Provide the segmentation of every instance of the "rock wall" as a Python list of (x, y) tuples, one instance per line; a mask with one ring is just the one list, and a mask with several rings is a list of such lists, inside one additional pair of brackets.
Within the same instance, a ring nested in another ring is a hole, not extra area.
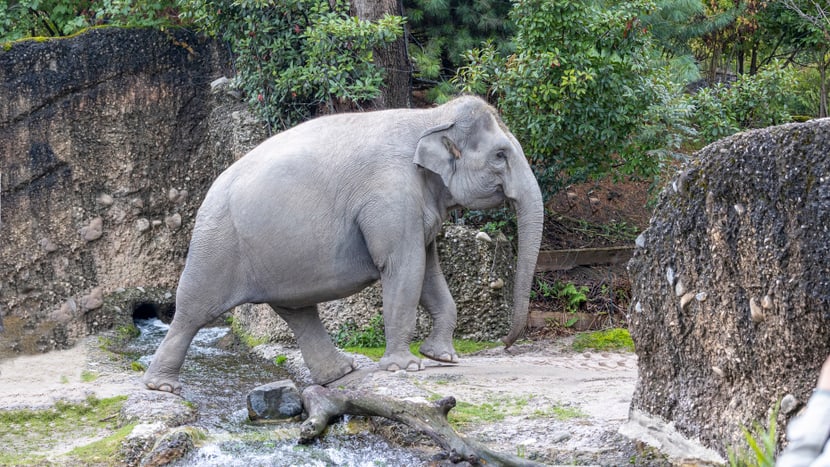
[(639, 359), (639, 378), (632, 404), (632, 418), (652, 417), (673, 423), (680, 433), (724, 454), (727, 446), (742, 442), (741, 425), (749, 426), (756, 421), (765, 423), (770, 407), (785, 398), (778, 421), (783, 425), (806, 402), (817, 379), (818, 370), (830, 351), (830, 150), (830, 120), (826, 119), (741, 133), (713, 144), (700, 151), (661, 194), (649, 227), (637, 241), (638, 246), (629, 265), (633, 289), (630, 329)]
[[(501, 233), (489, 241), (477, 237), (478, 231), (459, 225), (446, 225), (437, 240), (441, 266), (458, 309), (458, 319), (455, 338), (495, 340), (508, 334), (512, 310), (512, 288), (515, 263), (514, 253), (510, 243)], [(320, 305), (320, 317), (330, 334), (335, 335), (347, 323), (358, 330), (369, 325), (371, 319), (382, 312), (381, 285), (378, 283), (353, 296)], [(243, 305), (235, 309), (233, 317), (240, 330), (259, 341), (268, 342), (293, 342), (293, 336), (285, 323), (266, 305)], [(431, 320), (425, 312), (418, 309), (416, 339), (425, 339), (431, 328)]]
[(147, 305), (171, 308), (175, 286), (184, 261), (195, 213), (209, 184), (221, 171), (265, 136), (262, 126), (246, 116), (245, 105), (220, 86), (211, 93), (211, 82), (229, 72), (227, 50), (213, 42), (184, 31), (126, 30), (107, 28), (92, 30), (70, 39), (19, 42), (0, 54), (0, 222), (0, 313), (6, 329), (0, 336), (0, 356), (12, 352), (43, 351), (70, 345), (75, 337), (131, 322), (132, 308)]

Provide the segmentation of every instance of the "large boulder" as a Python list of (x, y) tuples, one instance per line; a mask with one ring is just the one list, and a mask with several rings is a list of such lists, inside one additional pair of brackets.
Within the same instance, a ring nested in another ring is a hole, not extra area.
[(770, 408), (787, 396), (778, 421), (783, 425), (810, 396), (821, 364), (830, 352), (830, 160), (830, 120), (825, 119), (746, 132), (725, 139), (702, 149), (661, 194), (649, 227), (636, 242), (638, 246), (629, 265), (633, 290), (630, 327), (639, 360), (639, 379), (632, 403), (632, 419), (652, 418), (671, 423), (681, 433), (724, 455), (728, 446), (742, 443), (741, 427), (766, 421)]
[[(437, 238), (438, 250), (441, 267), (457, 306), (458, 316), (455, 337), (480, 340), (493, 340), (503, 337), (508, 333), (512, 314), (512, 289), (515, 261), (511, 243), (500, 233), (491, 237), (463, 225), (446, 225)], [(343, 299), (321, 304), (319, 308), (321, 319), (329, 332), (334, 336), (343, 329), (358, 330), (371, 326), (372, 319), (382, 313), (382, 301), (381, 284), (377, 283), (359, 293)], [(248, 342), (293, 342), (293, 335), (283, 320), (266, 305), (247, 304), (236, 308), (233, 313), (236, 330), (252, 338)], [(416, 338), (425, 339), (431, 328), (431, 319), (425, 311), (418, 309)]]
[[(71, 38), (16, 43), (0, 54), (0, 156), (2, 160), (2, 214), (0, 253), (0, 311), (6, 330), (0, 337), (0, 356), (11, 351), (34, 352), (69, 346), (75, 337), (129, 323), (133, 306), (149, 306), (161, 298), (168, 307), (184, 262), (196, 210), (213, 178), (265, 136), (263, 126), (245, 117), (245, 104), (220, 87), (212, 92), (211, 83), (228, 72), (230, 63), (225, 46), (182, 30), (159, 31), (98, 28)], [(244, 127), (251, 131), (232, 131), (227, 128)]]

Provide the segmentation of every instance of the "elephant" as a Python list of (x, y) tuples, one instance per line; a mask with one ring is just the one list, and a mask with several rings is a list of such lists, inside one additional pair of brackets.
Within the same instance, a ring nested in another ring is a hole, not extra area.
[(435, 239), (454, 208), (489, 209), (510, 203), (517, 215), (518, 241), (511, 327), (503, 342), (509, 348), (526, 327), (531, 284), (541, 241), (544, 211), (540, 188), (520, 145), (493, 108), (479, 97), (463, 96), (429, 109), (394, 109), (320, 116), (270, 137), (221, 173), (210, 187), (198, 211), (185, 264), (177, 289), (174, 319), (142, 380), (148, 388), (180, 394), (179, 372), (195, 332), (233, 307), (245, 303), (267, 303), (290, 326), (314, 382), (322, 385), (341, 378), (356, 368), (353, 360), (336, 348), (318, 316), (317, 304), (349, 296), (380, 280), (382, 291), (382, 311), (387, 347), (379, 363), (380, 369), (418, 371), (424, 365), (408, 348), (415, 332), (416, 308), (420, 304), (432, 318), (432, 329), (418, 350), (423, 357), (452, 364), (460, 361), (451, 341), (458, 313), (439, 264)]

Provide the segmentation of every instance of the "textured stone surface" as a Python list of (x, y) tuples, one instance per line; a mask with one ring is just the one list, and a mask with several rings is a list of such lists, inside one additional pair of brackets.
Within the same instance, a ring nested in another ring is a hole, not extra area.
[[(515, 260), (511, 245), (502, 235), (490, 242), (476, 238), (478, 231), (459, 225), (447, 225), (437, 239), (441, 267), (456, 303), (458, 311), (458, 323), (454, 336), (458, 338), (485, 340), (495, 340), (505, 336), (508, 332), (512, 313), (512, 289)], [(341, 300), (320, 304), (320, 317), (330, 334), (334, 335), (345, 323), (352, 323), (359, 328), (367, 326), (371, 319), (382, 312), (381, 284), (377, 283), (361, 292)], [(293, 336), (286, 324), (266, 305), (249, 305), (238, 306), (232, 315), (242, 331), (256, 338), (272, 342), (293, 342)], [(419, 308), (418, 313), (416, 338), (424, 339), (431, 329), (431, 318)], [(502, 288), (491, 288), (490, 283), (499, 279), (505, 283)]]
[[(631, 408), (672, 422), (680, 433), (724, 454), (728, 445), (742, 442), (741, 426), (767, 420), (767, 410), (789, 393), (797, 402), (807, 400), (830, 348), (830, 128), (830, 120), (824, 119), (738, 134), (704, 148), (686, 165), (659, 197), (655, 213), (629, 265), (633, 287), (630, 327), (639, 359), (639, 379)], [(788, 405), (789, 414), (778, 416), (783, 425), (796, 410)], [(695, 300), (684, 299), (685, 293), (694, 294)]]
[[(37, 352), (68, 346), (77, 337), (130, 322), (130, 310), (108, 298), (122, 287), (174, 290), (184, 262), (196, 210), (216, 175), (265, 137), (264, 128), (247, 115), (246, 105), (227, 91), (227, 82), (212, 91), (210, 82), (230, 71), (224, 47), (184, 31), (121, 30), (100, 27), (69, 39), (17, 42), (7, 51), (0, 51), (0, 157), (2, 161), (2, 223), (0, 229), (0, 311), (6, 330), (0, 337), (0, 355), (17, 352)], [(131, 303), (141, 303), (141, 297), (131, 297)]]
[(250, 391), (246, 397), (249, 420), (286, 420), (299, 416), (304, 411), (299, 391), (292, 380), (282, 380), (260, 386)]

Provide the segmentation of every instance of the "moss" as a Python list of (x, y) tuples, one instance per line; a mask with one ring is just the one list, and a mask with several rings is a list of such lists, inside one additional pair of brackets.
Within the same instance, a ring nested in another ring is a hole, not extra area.
[(579, 418), (584, 418), (588, 416), (578, 407), (566, 405), (559, 405), (557, 404), (544, 409), (540, 409), (533, 412), (533, 417), (538, 418), (553, 418), (560, 421), (564, 421)]
[(124, 440), (132, 431), (139, 422), (134, 422), (120, 428), (105, 438), (98, 440), (86, 445), (75, 448), (67, 456), (78, 460), (78, 464), (87, 465), (93, 464), (98, 465), (121, 465), (117, 460), (120, 448)]
[(634, 344), (627, 329), (617, 328), (607, 330), (577, 334), (574, 340), (573, 347), (576, 351), (583, 351), (587, 349), (591, 349), (600, 351), (611, 350), (617, 350), (634, 351)]
[(98, 373), (86, 370), (85, 370), (81, 372), (81, 381), (86, 383), (95, 381), (98, 377)]
[(47, 452), (68, 440), (97, 436), (102, 432), (115, 431), (119, 412), (127, 396), (102, 399), (91, 397), (80, 403), (71, 403), (60, 401), (52, 408), (41, 410), (25, 410), (0, 411), (0, 424), (3, 428), (0, 432), (0, 465), (42, 465), (46, 463)]
[(256, 337), (244, 331), (240, 322), (232, 317), (225, 318), (229, 323), (232, 332), (243, 344), (249, 348), (252, 348), (269, 342), (267, 337)]

